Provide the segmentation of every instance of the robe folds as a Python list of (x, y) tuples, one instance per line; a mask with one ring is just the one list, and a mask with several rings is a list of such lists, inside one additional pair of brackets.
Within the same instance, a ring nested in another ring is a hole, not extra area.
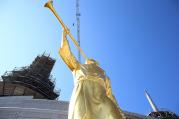
[(125, 119), (124, 115), (118, 106), (117, 102), (114, 96), (113, 96), (110, 84), (110, 80), (109, 79), (106, 75), (104, 70), (97, 65), (95, 64), (82, 64), (78, 62), (72, 53), (70, 49), (69, 44), (66, 37), (66, 33), (64, 32), (63, 31), (62, 40), (62, 44), (59, 53), (63, 60), (65, 62), (72, 72), (74, 79), (74, 86), (69, 106), (68, 119)]

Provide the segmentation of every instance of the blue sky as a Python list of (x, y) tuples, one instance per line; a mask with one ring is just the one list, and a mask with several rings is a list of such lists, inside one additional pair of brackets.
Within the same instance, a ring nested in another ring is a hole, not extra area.
[[(81, 45), (87, 56), (95, 59), (100, 62), (101, 67), (103, 68), (111, 79), (113, 91), (122, 109), (143, 114), (148, 114), (151, 110), (151, 109), (144, 95), (144, 90), (147, 89), (158, 107), (167, 109), (175, 112), (179, 114), (179, 29), (179, 0), (173, 0), (109, 0), (98, 1), (94, 0), (86, 0), (81, 2), (80, 12), (81, 10)], [(60, 100), (69, 100), (73, 86), (73, 81), (71, 73), (62, 61), (58, 55), (58, 49), (60, 45), (61, 37), (61, 27), (57, 20), (47, 8), (46, 10), (43, 6), (46, 0), (18, 0), (14, 1), (10, 0), (2, 0), (0, 6), (0, 52), (1, 56), (0, 61), (0, 74), (2, 75), (6, 70), (10, 71), (16, 67), (28, 66), (38, 54), (42, 54), (43, 52), (50, 53), (52, 57), (57, 60), (52, 73), (56, 80), (56, 88), (61, 90)], [(72, 26), (75, 21), (75, 0), (54, 0), (54, 6), (67, 25), (70, 29), (75, 38), (76, 36), (76, 26)], [(71, 42), (73, 52), (76, 54), (78, 53)]]

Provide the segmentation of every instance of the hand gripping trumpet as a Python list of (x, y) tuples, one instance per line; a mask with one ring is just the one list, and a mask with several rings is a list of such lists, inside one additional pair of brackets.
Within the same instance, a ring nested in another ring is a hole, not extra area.
[(69, 36), (74, 43), (75, 45), (86, 60), (89, 59), (87, 57), (81, 48), (78, 43), (74, 38), (70, 32), (70, 31), (66, 25), (64, 23), (59, 15), (58, 15), (53, 6), (53, 2), (54, 1), (50, 0), (43, 6), (49, 8), (56, 17), (60, 23), (62, 27), (67, 34), (68, 36), (69, 34)]

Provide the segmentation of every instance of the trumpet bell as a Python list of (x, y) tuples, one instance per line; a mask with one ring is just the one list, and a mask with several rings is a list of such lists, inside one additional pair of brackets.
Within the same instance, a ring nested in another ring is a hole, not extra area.
[(44, 7), (50, 8), (49, 9), (53, 7), (53, 2), (54, 1), (50, 0), (46, 3), (45, 3)]

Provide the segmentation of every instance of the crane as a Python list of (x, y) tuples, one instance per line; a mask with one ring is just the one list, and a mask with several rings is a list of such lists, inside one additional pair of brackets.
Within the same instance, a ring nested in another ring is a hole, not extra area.
[[(76, 0), (76, 15), (77, 29), (77, 41), (80, 47), (80, 15), (81, 17), (80, 10), (80, 0)], [(81, 55), (79, 50), (78, 52), (78, 59), (80, 63), (81, 61)]]

